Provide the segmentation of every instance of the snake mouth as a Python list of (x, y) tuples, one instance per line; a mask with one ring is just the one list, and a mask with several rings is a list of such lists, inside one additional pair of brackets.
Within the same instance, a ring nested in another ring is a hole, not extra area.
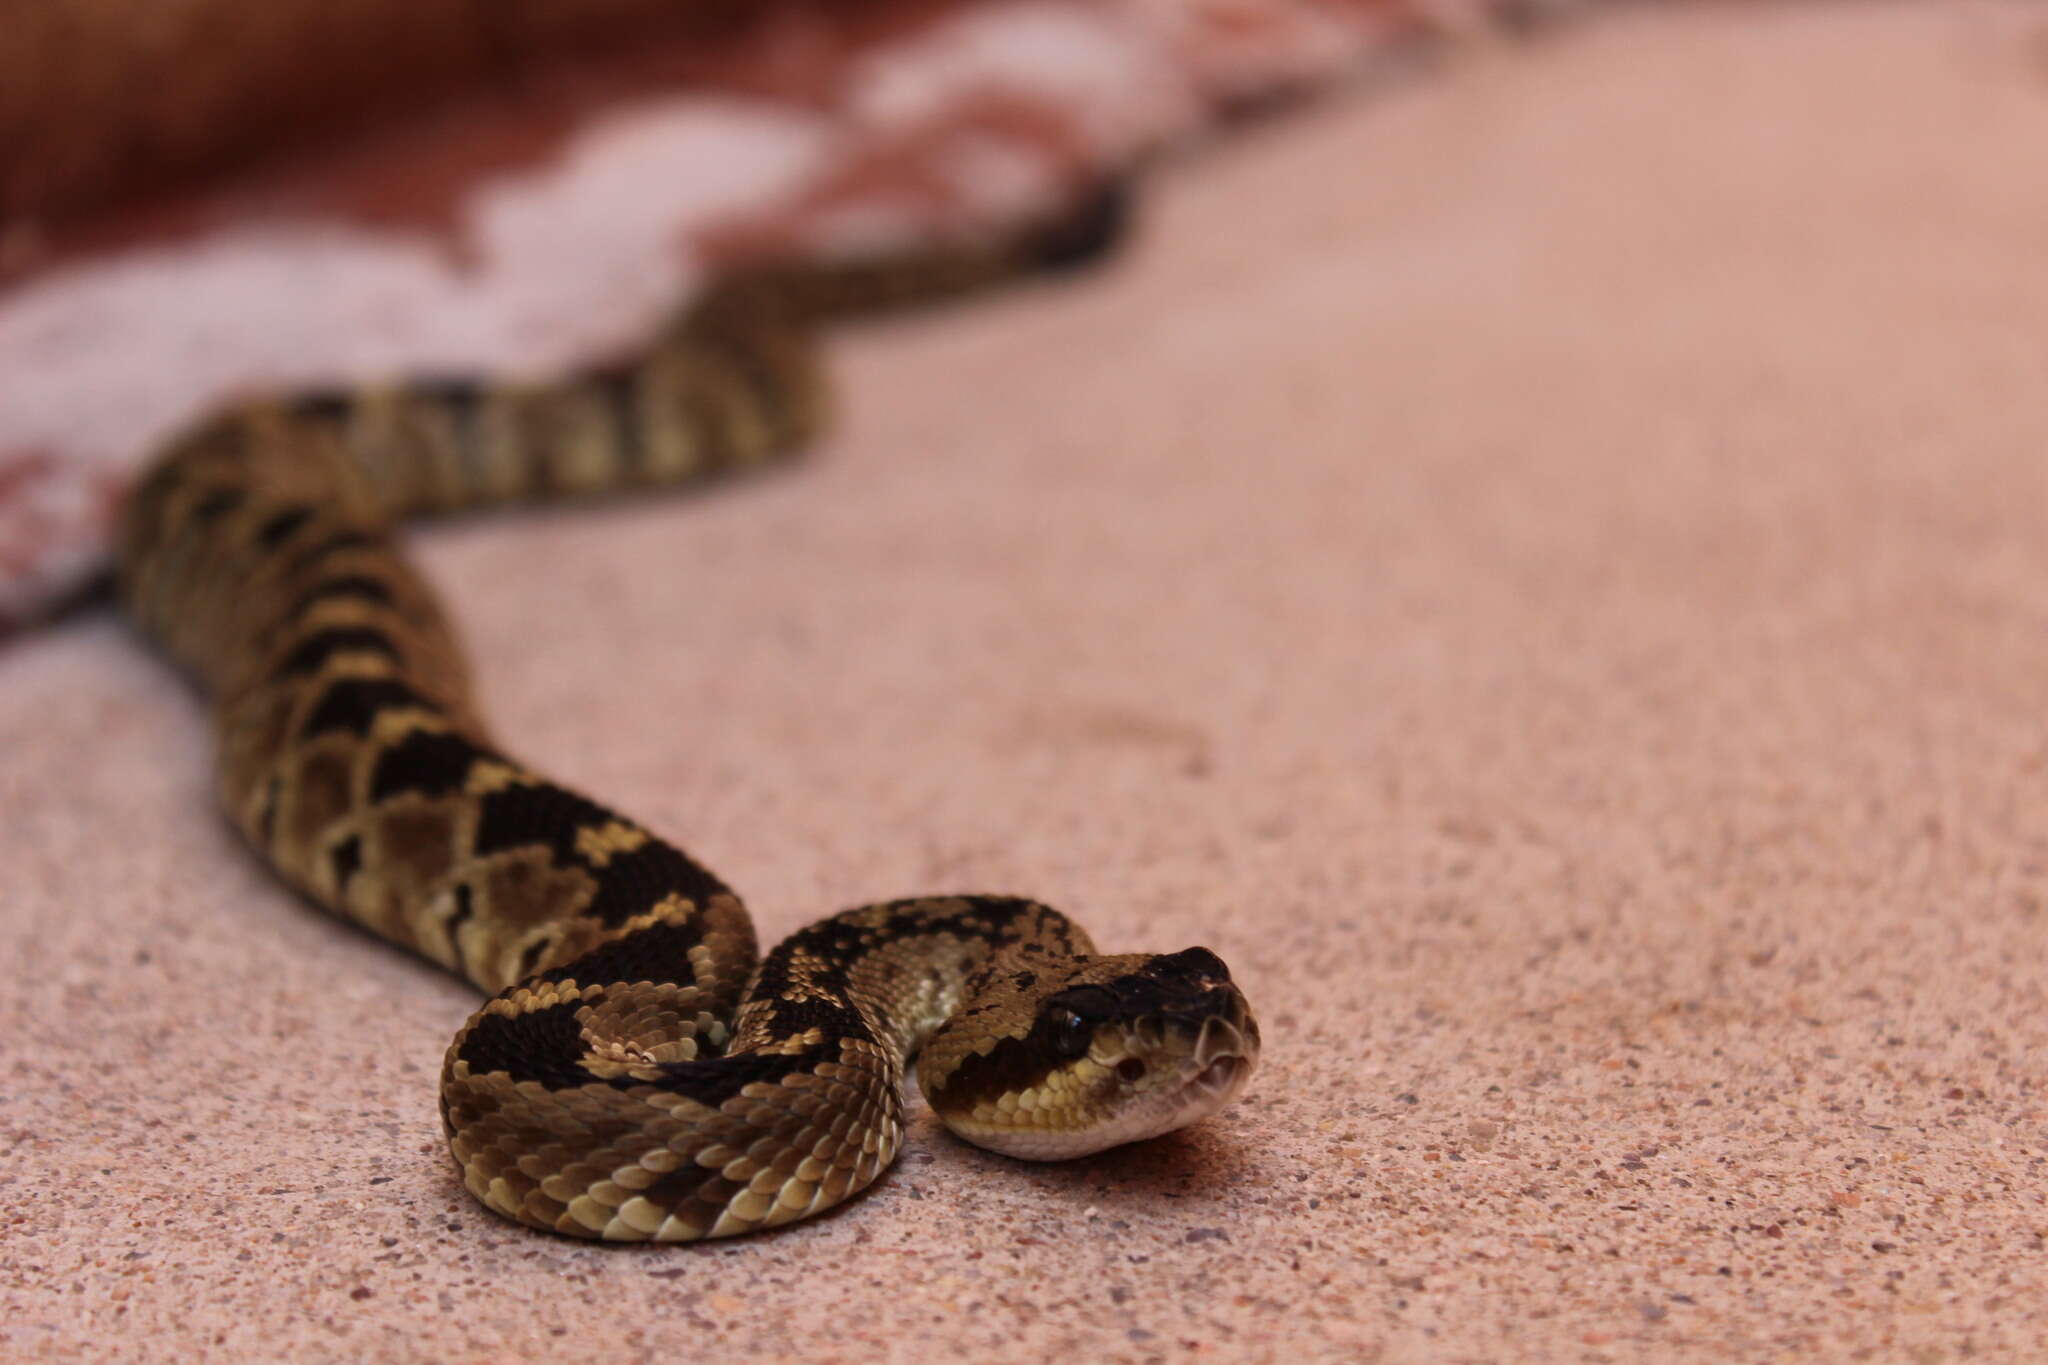
[(1191, 1088), (1211, 1095), (1232, 1089), (1249, 1071), (1248, 1059), (1241, 1056), (1220, 1057), (1201, 1071), (1190, 1083)]
[(1237, 1021), (1215, 1016), (1204, 1022), (1193, 1049), (1191, 1063), (1195, 1070), (1181, 1088), (1187, 1115), (1183, 1122), (1211, 1113), (1229, 1103), (1242, 1088), (1254, 1065), (1258, 1050), (1258, 1035), (1248, 1016), (1240, 1015)]

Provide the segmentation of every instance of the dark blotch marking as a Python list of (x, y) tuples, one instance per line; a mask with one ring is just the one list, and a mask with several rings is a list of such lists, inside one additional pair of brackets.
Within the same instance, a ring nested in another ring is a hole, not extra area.
[(797, 999), (776, 999), (771, 1006), (772, 1032), (777, 1037), (798, 1036), (815, 1027), (827, 1038), (846, 1038), (867, 1042), (877, 1042), (868, 1022), (848, 999), (824, 999), (813, 995)]
[(344, 894), (349, 881), (362, 865), (361, 841), (359, 836), (351, 835), (334, 846), (329, 855), (330, 865), (334, 875), (337, 895)]
[(272, 843), (282, 784), (280, 777), (272, 776), (265, 785), (258, 820), (258, 846), (268, 851)]
[(714, 896), (729, 890), (717, 877), (672, 846), (655, 839), (635, 850), (613, 856), (601, 869), (589, 864), (598, 887), (584, 913), (607, 926), (615, 926), (648, 910), (671, 893), (679, 893), (701, 906)]
[(579, 1086), (595, 1080), (578, 1062), (586, 1047), (577, 1018), (579, 1003), (569, 1002), (527, 1011), (510, 1017), (495, 1013), (485, 1014), (468, 1032), (456, 1054), (476, 1072), (504, 1072), (517, 1081), (535, 1080), (551, 1087)]
[(367, 733), (379, 712), (390, 708), (419, 706), (431, 711), (438, 710), (408, 686), (386, 679), (365, 679), (343, 678), (330, 685), (307, 719), (301, 733), (301, 739), (308, 740), (331, 731), (343, 729), (360, 737)]
[(948, 1109), (969, 1108), (1007, 1092), (1029, 1088), (1039, 1083), (1049, 1071), (1065, 1064), (1067, 1057), (1056, 1045), (1051, 1022), (1042, 1014), (1024, 1038), (1006, 1037), (999, 1040), (986, 1054), (968, 1057), (938, 1089), (926, 1096), (936, 1104), (942, 1100)]
[[(791, 1075), (808, 1074), (821, 1062), (837, 1056), (838, 1048), (819, 1045), (789, 1055), (748, 1053), (704, 1060), (660, 1064), (664, 1079), (658, 1083), (661, 1090), (682, 1095), (714, 1109), (735, 1096), (750, 1084), (777, 1084)], [(619, 1089), (643, 1083), (622, 1079), (612, 1083)]]
[(455, 1054), (475, 1072), (502, 1072), (515, 1082), (534, 1081), (553, 1088), (601, 1084), (624, 1091), (650, 1085), (714, 1108), (739, 1095), (746, 1086), (759, 1083), (774, 1084), (793, 1074), (807, 1073), (837, 1049), (811, 1048), (789, 1055), (751, 1053), (708, 1060), (660, 1064), (661, 1080), (653, 1082), (626, 1077), (598, 1078), (580, 1064), (587, 1047), (577, 1015), (584, 1002), (566, 1002), (509, 1016), (487, 1013), (470, 1030)]
[(413, 793), (435, 798), (462, 788), (473, 763), (483, 752), (468, 739), (458, 735), (416, 730), (381, 755), (371, 776), (369, 799), (375, 803), (402, 793)]
[(580, 861), (575, 854), (576, 833), (581, 827), (606, 824), (615, 818), (607, 809), (559, 786), (544, 784), (511, 786), (491, 793), (484, 798), (473, 852), (480, 856), (511, 848), (544, 845), (552, 849), (558, 861)]
[(686, 985), (694, 984), (695, 979), (687, 956), (702, 940), (702, 922), (695, 916), (681, 922), (663, 921), (597, 947), (572, 962), (540, 974), (540, 982), (557, 983), (573, 979), (580, 984), (647, 982)]
[[(925, 1096), (936, 1103), (943, 1097), (948, 1109), (964, 1109), (1012, 1091), (1023, 1091), (1041, 1082), (1045, 1075), (1080, 1053), (1061, 1049), (1059, 1018), (1064, 1011), (1040, 1011), (1024, 1038), (1002, 1038), (983, 1055), (966, 1057), (938, 1090)], [(1087, 1039), (1095, 1035), (1092, 1020), (1081, 1031), (1081, 1052), (1087, 1051)]]
[(514, 977), (514, 981), (522, 981), (533, 975), (536, 966), (542, 955), (554, 946), (554, 940), (550, 938), (542, 938), (534, 941), (522, 950)]
[(314, 509), (306, 505), (294, 505), (280, 510), (267, 517), (257, 530), (256, 539), (264, 549), (277, 549), (314, 516)]
[(395, 664), (402, 662), (402, 654), (382, 631), (372, 627), (337, 627), (316, 632), (295, 646), (282, 660), (277, 671), (278, 678), (291, 678), (318, 672), (335, 654), (347, 652), (371, 652), (381, 654)]
[(671, 893), (679, 893), (701, 906), (713, 896), (730, 891), (718, 878), (670, 845), (655, 839), (632, 851), (612, 855), (601, 867), (582, 856), (576, 845), (580, 830), (608, 825), (619, 818), (607, 808), (560, 787), (546, 784), (510, 787), (490, 794), (484, 799), (473, 851), (479, 857), (502, 850), (539, 845), (549, 848), (556, 862), (587, 868), (597, 887), (583, 913), (610, 928), (646, 911)]
[(1027, 254), (1032, 263), (1042, 269), (1057, 272), (1089, 266), (1102, 260), (1128, 235), (1134, 196), (1130, 183), (1122, 178), (1102, 184), (1063, 219), (1042, 230), (1029, 245)]
[(466, 882), (456, 884), (454, 891), (455, 908), (445, 922), (445, 932), (455, 959), (455, 971), (467, 977), (466, 959), (458, 935), (459, 927), (474, 916), (474, 897), (472, 887)]

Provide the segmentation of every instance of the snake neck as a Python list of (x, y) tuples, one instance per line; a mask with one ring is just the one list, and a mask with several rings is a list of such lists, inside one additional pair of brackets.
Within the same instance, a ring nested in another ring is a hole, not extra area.
[(1029, 899), (980, 895), (913, 898), (860, 907), (812, 924), (782, 941), (761, 963), (735, 1021), (729, 1053), (781, 1049), (844, 1034), (872, 1042), (902, 1069), (947, 1022), (973, 1001), (999, 964), (1025, 958), (1066, 961), (1095, 952), (1086, 932), (1060, 912)]

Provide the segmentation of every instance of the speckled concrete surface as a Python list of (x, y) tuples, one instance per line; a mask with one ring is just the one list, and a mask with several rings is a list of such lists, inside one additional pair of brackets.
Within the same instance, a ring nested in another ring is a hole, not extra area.
[(499, 724), (532, 757), (673, 832), (745, 890), (770, 934), (844, 902), (950, 886), (1031, 889), (1083, 913), (1108, 947), (1214, 945), (1263, 1010), (1268, 1054), (1245, 1103), (1199, 1130), (1067, 1168), (1030, 1168), (959, 1147), (921, 1122), (899, 1171), (839, 1217), (745, 1243), (616, 1252), (523, 1233), (470, 1205), (439, 1148), (432, 1081), (465, 988), (276, 893), (211, 816), (198, 708), (112, 618), (89, 615), (0, 653), (0, 899), (13, 971), (0, 1010), (0, 1356), (14, 1358), (1675, 1360), (2035, 1358), (2047, 1332), (2042, 911), (2048, 900), (2048, 263), (2047, 86), (2038, 20), (2002, 7), (1891, 6), (1649, 11), (1270, 127), (1164, 180), (1143, 248), (1103, 283), (868, 332), (845, 345), (846, 425), (810, 467), (708, 497), (490, 520), (430, 534), (420, 548), (468, 626)]

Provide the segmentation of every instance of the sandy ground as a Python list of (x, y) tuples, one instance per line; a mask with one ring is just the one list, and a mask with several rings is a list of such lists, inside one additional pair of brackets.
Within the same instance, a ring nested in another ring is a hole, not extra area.
[(1643, 10), (1270, 125), (1162, 178), (1143, 243), (1111, 277), (848, 337), (845, 423), (810, 465), (709, 496), (490, 519), (422, 535), (419, 548), (467, 626), (496, 718), (516, 749), (674, 834), (747, 892), (770, 936), (842, 903), (947, 888), (1027, 889), (1073, 909), (1111, 949), (1208, 943), (1231, 960), (1265, 1021), (1267, 1059), (1239, 1107), (1186, 1134), (1064, 1168), (1028, 1167), (959, 1146), (922, 1119), (897, 1172), (840, 1216), (744, 1243), (621, 1252), (522, 1232), (469, 1203), (440, 1147), (432, 1080), (468, 990), (278, 893), (212, 816), (199, 707), (110, 614), (89, 613), (0, 653), (0, 911), (17, 975), (0, 994), (0, 1346), (6, 1358), (1621, 1361), (2034, 1359), (2048, 1333), (2048, 1016), (2041, 965), (2048, 887), (2048, 252), (2048, 69), (2038, 17), (1987, 5)]

